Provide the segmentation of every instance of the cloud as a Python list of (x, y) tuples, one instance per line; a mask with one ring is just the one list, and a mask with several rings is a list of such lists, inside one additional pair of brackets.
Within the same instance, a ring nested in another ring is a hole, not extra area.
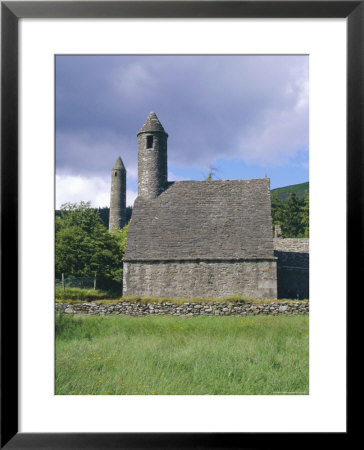
[(114, 163), (119, 156), (121, 156), (126, 167), (128, 177), (137, 179), (137, 150), (133, 141), (127, 136), (102, 129), (93, 128), (87, 131), (85, 129), (78, 132), (74, 131), (61, 131), (57, 132), (56, 141), (56, 165), (58, 173), (98, 175), (108, 177)]
[(191, 166), (203, 170), (211, 163), (220, 158), (236, 159), (263, 167), (289, 165), (294, 163), (298, 153), (306, 152), (308, 158), (308, 56), (283, 55), (165, 56), (56, 56), (56, 174), (107, 178), (114, 162), (120, 154), (127, 169), (128, 179), (137, 181), (137, 133), (151, 110), (156, 112), (168, 134), (168, 162), (175, 167), (186, 168)]
[(144, 99), (152, 93), (157, 87), (157, 79), (149, 72), (147, 67), (145, 67), (140, 63), (135, 62), (128, 65), (117, 67), (115, 71), (112, 72), (110, 79), (111, 83), (115, 86), (115, 92), (124, 98), (128, 98), (131, 103), (137, 100)]
[(135, 191), (127, 189), (126, 196), (126, 205), (129, 206), (133, 206), (135, 200), (137, 196), (137, 191)]
[(189, 179), (185, 177), (174, 173), (174, 172), (168, 169), (168, 180), (171, 181), (180, 181), (187, 180)]
[(237, 142), (237, 155), (247, 163), (259, 164), (281, 165), (293, 160), (302, 149), (308, 148), (308, 125), (302, 116), (306, 115), (306, 111), (302, 105), (293, 114), (290, 110), (270, 111), (267, 116), (265, 125), (260, 132), (254, 130), (250, 133), (239, 136)]
[[(102, 177), (89, 177), (70, 175), (56, 175), (56, 209), (59, 209), (62, 204), (70, 202), (71, 203), (78, 203), (81, 201), (91, 201), (91, 205), (94, 207), (104, 207), (110, 205), (110, 180)], [(133, 205), (133, 204), (138, 192), (128, 189), (127, 188), (126, 199), (127, 206)]]

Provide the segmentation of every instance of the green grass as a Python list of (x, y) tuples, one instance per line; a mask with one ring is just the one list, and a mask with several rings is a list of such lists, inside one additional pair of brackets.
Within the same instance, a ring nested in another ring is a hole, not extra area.
[(70, 300), (75, 301), (92, 301), (97, 300), (110, 299), (111, 295), (107, 292), (99, 290), (70, 287), (66, 287), (65, 290), (57, 286), (55, 290), (55, 295), (56, 301), (66, 301)]
[(57, 315), (56, 320), (56, 394), (65, 395), (216, 395), (308, 393), (308, 316), (187, 317), (157, 316), (132, 317), (122, 316), (90, 317)]
[(187, 302), (192, 303), (223, 302), (242, 302), (256, 304), (261, 304), (273, 302), (275, 303), (284, 302), (294, 302), (298, 300), (294, 299), (266, 299), (262, 300), (252, 299), (248, 299), (241, 296), (229, 296), (222, 298), (196, 298), (186, 299), (174, 298), (152, 297), (125, 297), (117, 296), (112, 298), (107, 292), (100, 292), (92, 290), (88, 291), (80, 289), (70, 289), (66, 289), (63, 295), (61, 290), (58, 294), (56, 290), (56, 302), (60, 303), (64, 302), (77, 304), (83, 301), (95, 302), (105, 304), (120, 302), (154, 303), (160, 303), (169, 302), (180, 305)]

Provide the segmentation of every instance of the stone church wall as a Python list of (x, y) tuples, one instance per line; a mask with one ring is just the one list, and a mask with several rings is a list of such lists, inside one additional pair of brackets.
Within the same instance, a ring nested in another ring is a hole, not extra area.
[(245, 298), (263, 299), (272, 298), (277, 298), (276, 260), (256, 260), (224, 261), (214, 260), (198, 262), (179, 260), (177, 261), (124, 262), (124, 277), (123, 296), (157, 297), (176, 298), (203, 298), (210, 297), (221, 298), (231, 295), (240, 295)]

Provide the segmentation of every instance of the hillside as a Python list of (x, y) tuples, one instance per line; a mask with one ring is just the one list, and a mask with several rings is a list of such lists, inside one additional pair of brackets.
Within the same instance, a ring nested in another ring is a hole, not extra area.
[(302, 183), (293, 185), (291, 185), (271, 190), (271, 193), (277, 192), (279, 196), (282, 200), (286, 200), (288, 197), (290, 193), (294, 192), (297, 196), (300, 199), (304, 199), (305, 197), (309, 192), (309, 182), (304, 182), (306, 183)]

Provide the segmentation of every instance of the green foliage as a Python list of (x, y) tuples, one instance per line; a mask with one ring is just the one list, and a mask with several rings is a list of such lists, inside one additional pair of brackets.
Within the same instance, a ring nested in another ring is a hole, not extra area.
[[(123, 247), (120, 243), (120, 238), (113, 233), (109, 233), (103, 224), (99, 215), (91, 206), (90, 202), (80, 202), (79, 204), (73, 203), (68, 203), (61, 206), (60, 216), (56, 218), (56, 224), (55, 266), (56, 278), (60, 278), (63, 272), (67, 278), (78, 277), (87, 277), (97, 275), (98, 286), (102, 288), (121, 288), (122, 278), (122, 267)], [(127, 230), (123, 233), (119, 233), (126, 242)]]
[(100, 207), (94, 210), (99, 214), (99, 215), (106, 229), (107, 228), (108, 230), (109, 226), (109, 216), (110, 208), (108, 207)]
[(283, 200), (276, 191), (272, 191), (271, 197), (272, 217), (273, 225), (281, 225), (283, 238), (304, 237), (309, 237), (309, 195), (307, 194), (305, 198), (301, 200), (298, 198), (295, 192), (291, 192), (286, 200)]
[(291, 193), (288, 198), (286, 202), (286, 220), (284, 226), (284, 232), (287, 237), (291, 237), (300, 236), (302, 233), (301, 203), (299, 201), (295, 193)]
[(303, 229), (303, 233), (304, 237), (309, 237), (309, 195), (307, 195), (304, 200), (304, 202), (302, 208), (301, 224)]
[[(94, 211), (99, 214), (100, 218), (106, 229), (110, 228), (109, 227), (109, 216), (110, 208), (108, 207), (97, 207), (99, 208), (94, 208)], [(132, 206), (127, 206), (126, 209), (126, 223), (129, 223), (132, 213)], [(61, 216), (61, 210), (56, 210), (55, 213), (56, 219)]]
[(277, 225), (278, 224), (282, 225), (285, 221), (285, 202), (279, 197), (278, 193), (274, 192), (272, 192), (271, 197), (271, 203), (272, 215), (273, 225)]
[(218, 171), (218, 169), (211, 164), (209, 164), (209, 171), (206, 177), (205, 178), (206, 181), (210, 181), (216, 178), (216, 174)]
[(260, 395), (299, 394), (308, 394), (309, 363), (308, 316), (194, 317), (147, 316), (143, 317), (111, 316), (100, 317), (65, 316), (56, 318), (56, 394), (61, 395), (154, 395), (239, 395), (256, 394)]
[(112, 235), (116, 240), (118, 244), (120, 250), (123, 256), (125, 253), (127, 240), (129, 228), (129, 222), (126, 226), (119, 230), (113, 230), (111, 233)]

